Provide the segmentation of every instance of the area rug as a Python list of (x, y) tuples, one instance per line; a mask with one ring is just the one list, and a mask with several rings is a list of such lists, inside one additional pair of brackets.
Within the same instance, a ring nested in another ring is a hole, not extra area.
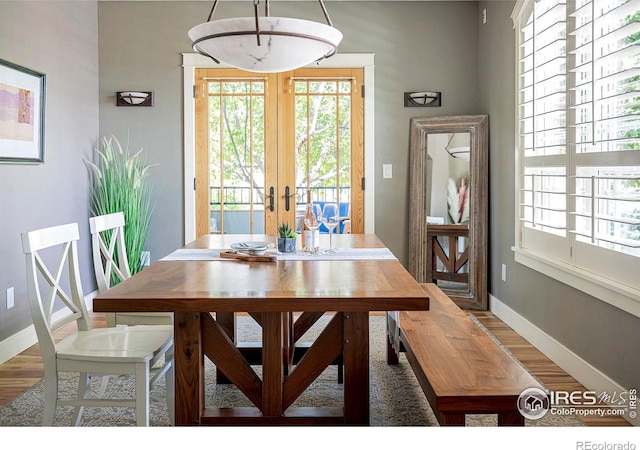
[[(438, 426), (436, 419), (404, 355), (400, 354), (400, 364), (388, 365), (386, 361), (386, 318), (381, 315), (370, 317), (370, 422), (372, 426), (381, 427), (416, 426)], [(41, 426), (44, 401), (44, 381), (40, 382), (0, 410), (0, 426)], [(320, 406), (341, 406), (343, 397), (342, 385), (337, 382), (337, 368), (330, 365), (293, 405)], [(215, 366), (207, 359), (205, 369), (206, 378), (205, 401), (207, 406), (229, 407), (234, 406), (253, 406), (234, 385), (215, 385)], [(86, 407), (81, 425), (88, 427), (127, 427), (135, 425), (134, 410), (129, 408), (92, 408)], [(160, 427), (171, 426), (167, 413), (164, 380), (155, 385), (150, 394), (150, 425)], [(525, 420), (525, 426), (550, 427), (575, 427), (584, 426), (583, 422), (574, 415), (556, 416), (549, 415), (537, 420)], [(107, 394), (113, 398), (131, 395), (134, 386), (129, 376), (110, 377)], [(250, 317), (238, 317), (238, 331), (239, 341), (260, 341), (260, 328)], [(60, 395), (68, 396), (75, 392), (78, 380), (77, 374), (63, 374), (59, 383)], [(496, 426), (498, 418), (494, 415), (468, 415), (466, 426)], [(71, 426), (72, 407), (58, 407), (54, 424), (58, 427)], [(311, 340), (330, 319), (325, 315), (301, 340)], [(93, 393), (97, 392), (100, 382), (94, 382)], [(260, 367), (255, 367), (256, 372), (260, 375)], [(487, 334), (492, 335), (485, 328), (481, 326)]]

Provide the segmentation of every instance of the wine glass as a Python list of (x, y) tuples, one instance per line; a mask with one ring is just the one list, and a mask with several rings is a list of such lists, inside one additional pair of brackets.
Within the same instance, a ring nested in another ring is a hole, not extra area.
[(319, 249), (319, 245), (318, 230), (321, 225), (322, 221), (322, 210), (318, 204), (312, 204), (312, 210), (313, 214), (305, 213), (304, 222), (306, 226), (310, 230), (312, 238), (312, 244), (309, 249), (310, 254), (316, 255)]
[(338, 207), (336, 203), (325, 203), (322, 212), (322, 223), (325, 225), (329, 232), (330, 238), (330, 247), (327, 253), (332, 254), (336, 252), (332, 247), (332, 238), (333, 230), (338, 226), (339, 222), (339, 211)]

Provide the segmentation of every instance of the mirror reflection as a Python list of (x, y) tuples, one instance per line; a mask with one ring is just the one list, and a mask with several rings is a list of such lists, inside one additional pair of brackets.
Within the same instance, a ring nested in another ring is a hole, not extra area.
[[(452, 289), (464, 292), (469, 290), (468, 282), (469, 262), (467, 249), (468, 245), (468, 232), (470, 205), (473, 197), (470, 192), (469, 172), (470, 150), (470, 133), (436, 133), (427, 135), (427, 173), (426, 180), (427, 194), (426, 198), (428, 246), (433, 248), (436, 267), (428, 276), (433, 278), (436, 284), (443, 289)], [(462, 227), (450, 227), (457, 224)], [(442, 277), (438, 274), (447, 274)]]
[(462, 308), (473, 309), (487, 309), (487, 293), (486, 265), (487, 260), (488, 146), (488, 116), (479, 115), (475, 116), (450, 116), (415, 118), (411, 120), (409, 222), (409, 270), (419, 283), (435, 283)]
[(440, 224), (468, 224), (471, 195), (469, 195), (469, 172), (470, 138), (469, 133), (449, 133), (445, 134), (432, 134), (428, 135), (427, 147), (428, 151), (427, 181), (427, 223)]

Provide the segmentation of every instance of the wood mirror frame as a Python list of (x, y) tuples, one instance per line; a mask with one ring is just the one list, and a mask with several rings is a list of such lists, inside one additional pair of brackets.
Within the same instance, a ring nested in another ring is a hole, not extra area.
[[(457, 239), (454, 235), (462, 236), (468, 234), (468, 290), (440, 288), (458, 305), (464, 309), (487, 310), (487, 294), (488, 162), (488, 115), (461, 115), (436, 117), (412, 118), (410, 124), (410, 174), (409, 217), (410, 221), (408, 270), (419, 283), (436, 282), (431, 267), (435, 267), (437, 257), (430, 242), (434, 233), (440, 236), (453, 236), (449, 239)], [(453, 133), (470, 133), (469, 187), (470, 195), (470, 204), (468, 230), (463, 225), (427, 225), (428, 186), (430, 182), (428, 178), (428, 136), (432, 134), (450, 134)], [(445, 228), (455, 229), (465, 228), (463, 233), (454, 232), (448, 233)], [(449, 279), (456, 279), (455, 270), (450, 272)], [(428, 226), (433, 230), (428, 236)], [(433, 232), (440, 228), (442, 232)]]

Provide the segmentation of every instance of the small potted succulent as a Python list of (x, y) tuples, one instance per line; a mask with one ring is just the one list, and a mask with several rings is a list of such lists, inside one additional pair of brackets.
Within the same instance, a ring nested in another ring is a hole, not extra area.
[(278, 252), (283, 253), (294, 253), (296, 250), (297, 233), (287, 224), (283, 222), (278, 228), (278, 233), (277, 244)]

